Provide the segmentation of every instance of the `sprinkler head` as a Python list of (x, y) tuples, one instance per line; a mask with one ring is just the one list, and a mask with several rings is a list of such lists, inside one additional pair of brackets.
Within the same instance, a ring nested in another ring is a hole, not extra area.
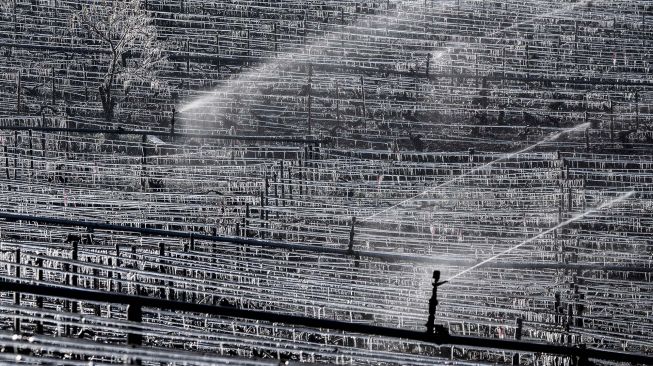
[(438, 270), (434, 270), (433, 275), (433, 283), (436, 284), (437, 284), (440, 278), (440, 271)]

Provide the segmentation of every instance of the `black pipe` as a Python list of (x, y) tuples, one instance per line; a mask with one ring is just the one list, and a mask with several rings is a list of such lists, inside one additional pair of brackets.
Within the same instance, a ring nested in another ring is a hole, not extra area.
[(296, 137), (270, 136), (225, 135), (190, 133), (183, 133), (172, 131), (158, 131), (136, 130), (114, 129), (76, 128), (25, 126), (0, 126), (0, 130), (19, 131), (27, 130), (53, 133), (60, 132), (86, 134), (93, 134), (102, 133), (124, 135), (146, 135), (168, 137), (177, 137), (228, 140), (259, 141), (293, 143), (318, 144), (325, 143), (325, 140)]
[(125, 304), (137, 308), (148, 307), (175, 311), (190, 312), (271, 322), (305, 326), (313, 328), (329, 329), (348, 332), (411, 340), (440, 345), (443, 344), (474, 347), (486, 349), (492, 349), (554, 354), (566, 356), (646, 364), (653, 364), (653, 356), (606, 350), (567, 346), (556, 344), (517, 341), (501, 339), (450, 335), (445, 333), (438, 333), (432, 334), (404, 329), (398, 329), (365, 324), (351, 323), (341, 321), (282, 314), (272, 312), (202, 304), (181, 302), (162, 299), (85, 289), (76, 289), (11, 282), (0, 279), (0, 291), (18, 292), (51, 297), (74, 299), (84, 301)]

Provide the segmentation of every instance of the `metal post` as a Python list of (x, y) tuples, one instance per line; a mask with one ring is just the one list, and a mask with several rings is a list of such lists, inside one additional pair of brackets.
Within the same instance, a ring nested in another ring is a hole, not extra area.
[[(356, 221), (356, 217), (352, 217), (350, 232), (348, 251), (349, 255), (354, 254), (354, 248), (353, 250), (354, 241), (355, 227)], [(360, 255), (356, 254), (354, 258), (354, 267), (359, 269), (360, 265)], [(352, 278), (355, 279), (355, 277)]]
[(146, 172), (147, 158), (147, 152), (146, 145), (147, 137), (144, 133), (142, 136), (142, 143), (141, 145), (142, 149), (141, 170), (141, 185), (143, 190), (146, 190), (148, 185), (147, 182)]
[(304, 16), (302, 22), (302, 29), (303, 27), (302, 36), (302, 43), (305, 44), (306, 42), (307, 34), (308, 30), (307, 21), (308, 14), (307, 16), (307, 11), (305, 11)]
[(274, 26), (274, 33), (273, 31), (274, 37), (274, 50), (275, 56), (277, 56), (278, 48), (278, 25), (275, 21)]
[(351, 222), (349, 239), (349, 243), (348, 250), (350, 254), (353, 254), (353, 248), (355, 231), (356, 217), (352, 217)]
[(30, 164), (30, 168), (33, 172), (34, 168), (33, 149), (33, 140), (32, 142), (33, 133), (31, 129), (29, 131), (28, 129), (29, 142), (29, 146)]
[[(589, 138), (589, 128), (587, 128), (584, 130), (584, 134), (585, 146), (586, 151), (589, 151), (590, 147)], [(588, 113), (589, 112), (585, 111), (584, 120), (585, 123), (587, 123), (589, 119)]]
[[(138, 268), (139, 265), (137, 259), (137, 249), (136, 245), (132, 245), (131, 248), (131, 253), (130, 257), (134, 262), (134, 268)], [(134, 287), (133, 288), (133, 292), (136, 296), (141, 294), (141, 287), (140, 283), (136, 283)]]
[(610, 142), (613, 143), (614, 141), (614, 105), (612, 100), (610, 100)]
[(195, 240), (194, 235), (191, 231), (190, 236), (190, 251), (194, 251), (195, 249)]
[(191, 72), (190, 71), (190, 51), (189, 40), (187, 40), (186, 43), (186, 65), (187, 73)]
[(506, 76), (506, 47), (502, 48), (502, 81), (501, 79), (502, 89), (503, 87)]
[(18, 152), (18, 131), (14, 131), (14, 163), (14, 179), (17, 179), (18, 175), (18, 158), (17, 160)]
[(366, 123), (366, 102), (365, 89), (364, 78), (361, 74), (360, 81), (361, 85), (362, 105), (362, 112), (363, 122)]
[(339, 85), (337, 81), (336, 82), (336, 102), (336, 122), (337, 122), (336, 126), (339, 127), (340, 127), (340, 100)]
[[(289, 193), (289, 199), (292, 200), (293, 198), (293, 191), (292, 172), (292, 168), (290, 167), (288, 167), (287, 176), (289, 184), (289, 190), (288, 195)], [(285, 206), (285, 201), (284, 204)]]
[(165, 244), (162, 242), (160, 242), (159, 245), (159, 255), (161, 258), (159, 258), (159, 272), (161, 273), (165, 273), (165, 271), (163, 263), (163, 259), (162, 259), (165, 255)]
[(575, 28), (574, 39), (574, 62), (577, 68), (578, 70), (580, 66), (578, 63), (578, 23), (576, 20), (574, 23)]
[[(573, 191), (571, 186), (569, 186), (568, 189), (568, 198), (567, 202), (568, 206), (568, 211), (571, 212), (573, 207)], [(567, 167), (567, 179), (569, 179), (569, 167)]]
[(53, 66), (52, 69), (52, 78), (51, 82), (52, 96), (51, 105), (54, 107), (56, 103), (56, 98), (55, 79), (55, 70)]
[(526, 77), (528, 80), (529, 76), (529, 48), (528, 44), (525, 45), (525, 49), (526, 73)]
[[(519, 317), (516, 321), (515, 340), (520, 341), (522, 337), (523, 324), (523, 320)], [(514, 366), (518, 366), (520, 363), (520, 354), (516, 352), (513, 356), (512, 365)]]
[(6, 177), (8, 181), (10, 179), (9, 166), (9, 162), (8, 147), (5, 145), (3, 148), (5, 159), (5, 167)]
[[(70, 276), (68, 277), (70, 282), (69, 282), (72, 287), (77, 287), (78, 283), (77, 268), (78, 268), (76, 264), (72, 264), (70, 272), (71, 272)], [(78, 261), (78, 247), (79, 241), (72, 241), (72, 250), (71, 257), (72, 261)], [(78, 312), (78, 301), (70, 301), (70, 310), (73, 314)], [(71, 334), (74, 330), (73, 326), (66, 326), (66, 334)]]
[[(282, 159), (280, 162), (280, 167), (279, 172), (281, 187), (281, 192), (282, 206), (284, 207), (286, 206), (285, 187), (285, 182), (283, 177), (284, 173), (284, 162)], [(249, 208), (248, 206), (248, 210), (249, 212)], [(248, 225), (249, 227), (249, 222)]]
[[(127, 320), (131, 322), (140, 323), (142, 322), (142, 308), (140, 304), (136, 303), (132, 303), (127, 306)], [(132, 332), (127, 333), (127, 342), (128, 346), (137, 347), (142, 345), (143, 339), (143, 335), (138, 333)], [(138, 359), (130, 358), (130, 364), (135, 365), (140, 365), (141, 361)]]
[(567, 307), (567, 320), (565, 326), (565, 331), (567, 334), (567, 343), (572, 343), (572, 335), (568, 332), (570, 332), (570, 328), (572, 325), (574, 321), (574, 313), (573, 304), (569, 303)]
[(88, 102), (89, 97), (88, 92), (88, 80), (87, 76), (86, 65), (83, 66), (84, 74), (84, 88), (85, 102)]
[(21, 71), (19, 71), (17, 77), (16, 101), (17, 105), (17, 114), (20, 115), (21, 109)]
[(219, 77), (220, 75), (221, 62), (220, 55), (220, 38), (219, 34), (216, 34), (216, 63), (218, 75)]
[(176, 110), (174, 106), (173, 105), (172, 111), (172, 115), (170, 127), (170, 132), (173, 136), (175, 132), (175, 120)]
[(584, 322), (583, 315), (585, 309), (585, 305), (583, 303), (585, 298), (585, 294), (578, 294), (576, 307), (576, 311), (575, 326), (581, 328), (584, 326)]
[(251, 42), (250, 30), (248, 28), (246, 32), (247, 38), (247, 55), (248, 57), (246, 63), (249, 67), (251, 64), (251, 59), (252, 55)]
[(635, 126), (636, 130), (639, 130), (639, 92), (637, 91), (635, 91), (635, 110), (636, 114), (635, 119)]
[(435, 324), (435, 317), (436, 309), (438, 304), (437, 295), (437, 288), (447, 281), (439, 282), (440, 278), (440, 271), (436, 270), (433, 273), (432, 282), (433, 286), (432, 295), (429, 301), (429, 314), (426, 325), (428, 334), (433, 334), (437, 327), (439, 332), (440, 331), (445, 330), (441, 327), (438, 327)]
[(309, 136), (311, 134), (312, 126), (312, 120), (311, 122), (312, 116), (312, 99), (311, 95), (312, 81), (312, 66), (310, 63), (308, 66), (308, 76), (307, 97), (307, 103), (308, 117), (307, 122), (308, 132)]
[[(116, 256), (115, 265), (118, 269), (121, 265), (120, 254), (120, 248), (119, 244), (116, 244), (115, 246)], [(122, 292), (122, 289), (121, 276), (119, 272), (114, 273), (117, 277), (116, 286), (117, 288), (117, 292)]]
[(559, 315), (561, 312), (561, 296), (559, 292), (556, 292), (554, 296), (555, 300), (554, 305), (555, 321), (557, 325), (561, 322), (561, 316)]
[[(71, 257), (72, 261), (78, 261), (78, 248), (79, 242), (77, 241), (73, 241), (72, 244), (72, 250)], [(71, 285), (75, 287), (77, 286), (78, 282), (78, 278), (76, 274), (77, 270), (77, 265), (73, 264), (72, 267), (72, 272), (73, 274), (71, 278)]]
[[(37, 281), (39, 282), (43, 281), (43, 261), (40, 257), (36, 260), (36, 264), (39, 268), (37, 271)], [(37, 321), (36, 324), (36, 334), (42, 334), (43, 332), (43, 324), (41, 321)], [(43, 297), (41, 296), (37, 296), (36, 299), (36, 304), (37, 308), (42, 309), (43, 307)]]
[[(14, 275), (15, 279), (21, 279), (21, 252), (19, 247), (15, 251), (15, 271)], [(16, 334), (21, 334), (21, 320), (19, 317), (19, 312), (16, 312), (16, 316), (14, 320), (14, 330)], [(21, 292), (14, 292), (14, 305), (20, 308), (21, 300)]]

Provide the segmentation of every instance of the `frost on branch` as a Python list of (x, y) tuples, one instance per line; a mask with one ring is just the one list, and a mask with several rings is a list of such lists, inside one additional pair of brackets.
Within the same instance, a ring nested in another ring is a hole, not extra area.
[(140, 0), (125, 0), (123, 1), (102, 1), (83, 6), (73, 17), (87, 35), (97, 40), (106, 51), (109, 56), (106, 62), (106, 69), (100, 85), (98, 89), (104, 113), (107, 120), (111, 120), (117, 103), (114, 88), (114, 83), (121, 82), (126, 93), (134, 83), (140, 83), (154, 89), (160, 89), (164, 88), (163, 82), (158, 79), (157, 70), (165, 60), (162, 44), (158, 40), (157, 31), (146, 11), (141, 8)]

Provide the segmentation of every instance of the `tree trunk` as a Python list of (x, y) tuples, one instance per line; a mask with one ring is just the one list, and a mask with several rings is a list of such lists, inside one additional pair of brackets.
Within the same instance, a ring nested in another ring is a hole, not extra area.
[(107, 121), (111, 121), (113, 117), (113, 113), (115, 102), (111, 94), (111, 88), (104, 85), (104, 84), (99, 86), (99, 92), (105, 117)]

